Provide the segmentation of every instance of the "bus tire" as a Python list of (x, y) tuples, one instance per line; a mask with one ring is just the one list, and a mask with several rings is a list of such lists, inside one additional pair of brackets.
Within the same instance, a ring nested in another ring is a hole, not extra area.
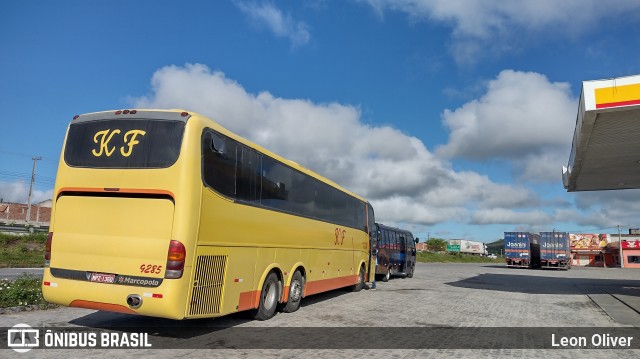
[(357, 283), (349, 288), (353, 292), (358, 292), (362, 290), (364, 286), (365, 276), (365, 270), (363, 266), (361, 266), (359, 272), (357, 282)]
[(413, 275), (415, 268), (412, 268), (411, 270), (407, 275), (408, 278), (412, 278), (413, 276)]
[(286, 313), (291, 313), (296, 311), (299, 309), (304, 291), (304, 286), (305, 282), (303, 277), (300, 271), (296, 270), (291, 280), (289, 288), (289, 293), (287, 303), (283, 306), (282, 311)]
[(390, 269), (391, 268), (387, 268), (387, 270), (383, 277), (382, 276), (382, 281), (384, 282), (388, 282), (391, 276)]
[(266, 278), (261, 291), (259, 306), (254, 315), (254, 319), (262, 321), (270, 319), (275, 315), (280, 295), (280, 282), (277, 275), (272, 271)]

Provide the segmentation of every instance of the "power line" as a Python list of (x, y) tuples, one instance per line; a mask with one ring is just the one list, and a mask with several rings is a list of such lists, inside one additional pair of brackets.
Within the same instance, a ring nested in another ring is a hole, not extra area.
[[(34, 156), (29, 154), (11, 151), (8, 151), (0, 149), (0, 153), (13, 156), (33, 158)], [(37, 156), (40, 158), (45, 161), (58, 162), (58, 160), (56, 159), (52, 159), (47, 157)]]
[[(31, 175), (26, 173), (9, 171), (0, 171), (0, 179), (12, 181), (13, 180), (30, 180)], [(35, 178), (35, 182), (41, 184), (55, 184), (55, 178), (48, 177), (44, 176), (38, 176)]]
[(640, 225), (619, 225), (608, 227), (603, 228), (595, 229), (588, 231), (584, 231), (584, 229), (576, 230), (563, 230), (563, 232), (565, 232), (573, 234), (588, 234), (601, 233), (606, 230), (612, 229), (616, 229), (617, 230), (618, 228), (623, 229), (640, 228)]

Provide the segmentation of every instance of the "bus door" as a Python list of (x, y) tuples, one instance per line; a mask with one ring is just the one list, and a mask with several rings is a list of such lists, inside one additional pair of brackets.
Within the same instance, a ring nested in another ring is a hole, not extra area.
[(386, 274), (387, 270), (391, 266), (390, 249), (390, 235), (388, 229), (380, 228), (380, 235), (378, 245), (377, 261), (376, 274)]
[(370, 252), (369, 255), (368, 276), (369, 282), (374, 282), (377, 268), (377, 259), (379, 235), (379, 229), (378, 225), (375, 221), (373, 209), (370, 204), (368, 204), (367, 211), (367, 215), (368, 217), (367, 222), (369, 234), (369, 248)]
[(406, 264), (407, 272), (412, 272), (413, 270), (414, 265), (415, 267), (416, 255), (415, 240), (411, 234), (409, 234), (406, 238), (407, 253), (407, 257)]
[(399, 256), (396, 233), (392, 230), (387, 230), (388, 236), (388, 241), (386, 255), (388, 266), (390, 269), (397, 271), (399, 263)]
[(406, 263), (408, 258), (407, 253), (407, 248), (405, 236), (399, 234), (398, 237), (399, 252), (399, 256), (398, 271), (401, 273), (405, 273), (407, 267)]

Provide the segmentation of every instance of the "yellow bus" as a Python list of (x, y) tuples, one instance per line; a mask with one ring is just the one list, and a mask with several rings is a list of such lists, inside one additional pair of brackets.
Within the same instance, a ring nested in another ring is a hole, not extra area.
[(309, 170), (232, 133), (205, 116), (180, 110), (120, 110), (75, 116), (68, 128), (58, 168), (51, 225), (46, 247), (43, 296), (49, 302), (67, 306), (177, 319), (214, 317), (247, 310), (258, 320), (270, 319), (277, 311), (292, 312), (298, 310), (302, 297), (343, 287), (358, 291), (363, 288), (370, 265), (370, 234), (375, 232), (374, 211), (367, 201)]

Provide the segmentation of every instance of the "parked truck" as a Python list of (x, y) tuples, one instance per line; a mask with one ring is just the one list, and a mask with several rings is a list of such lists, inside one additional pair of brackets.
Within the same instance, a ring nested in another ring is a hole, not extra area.
[(540, 260), (541, 256), (540, 247), (540, 236), (537, 234), (526, 232), (505, 232), (504, 235), (505, 257), (507, 267), (530, 268), (536, 268), (540, 267)]
[(563, 269), (567, 270), (571, 268), (571, 258), (569, 234), (565, 232), (557, 232), (540, 232), (540, 259), (542, 268), (550, 268)]
[(474, 255), (484, 256), (488, 254), (485, 243), (458, 239), (454, 239), (449, 241), (447, 248), (447, 252), (457, 252), (469, 254)]

